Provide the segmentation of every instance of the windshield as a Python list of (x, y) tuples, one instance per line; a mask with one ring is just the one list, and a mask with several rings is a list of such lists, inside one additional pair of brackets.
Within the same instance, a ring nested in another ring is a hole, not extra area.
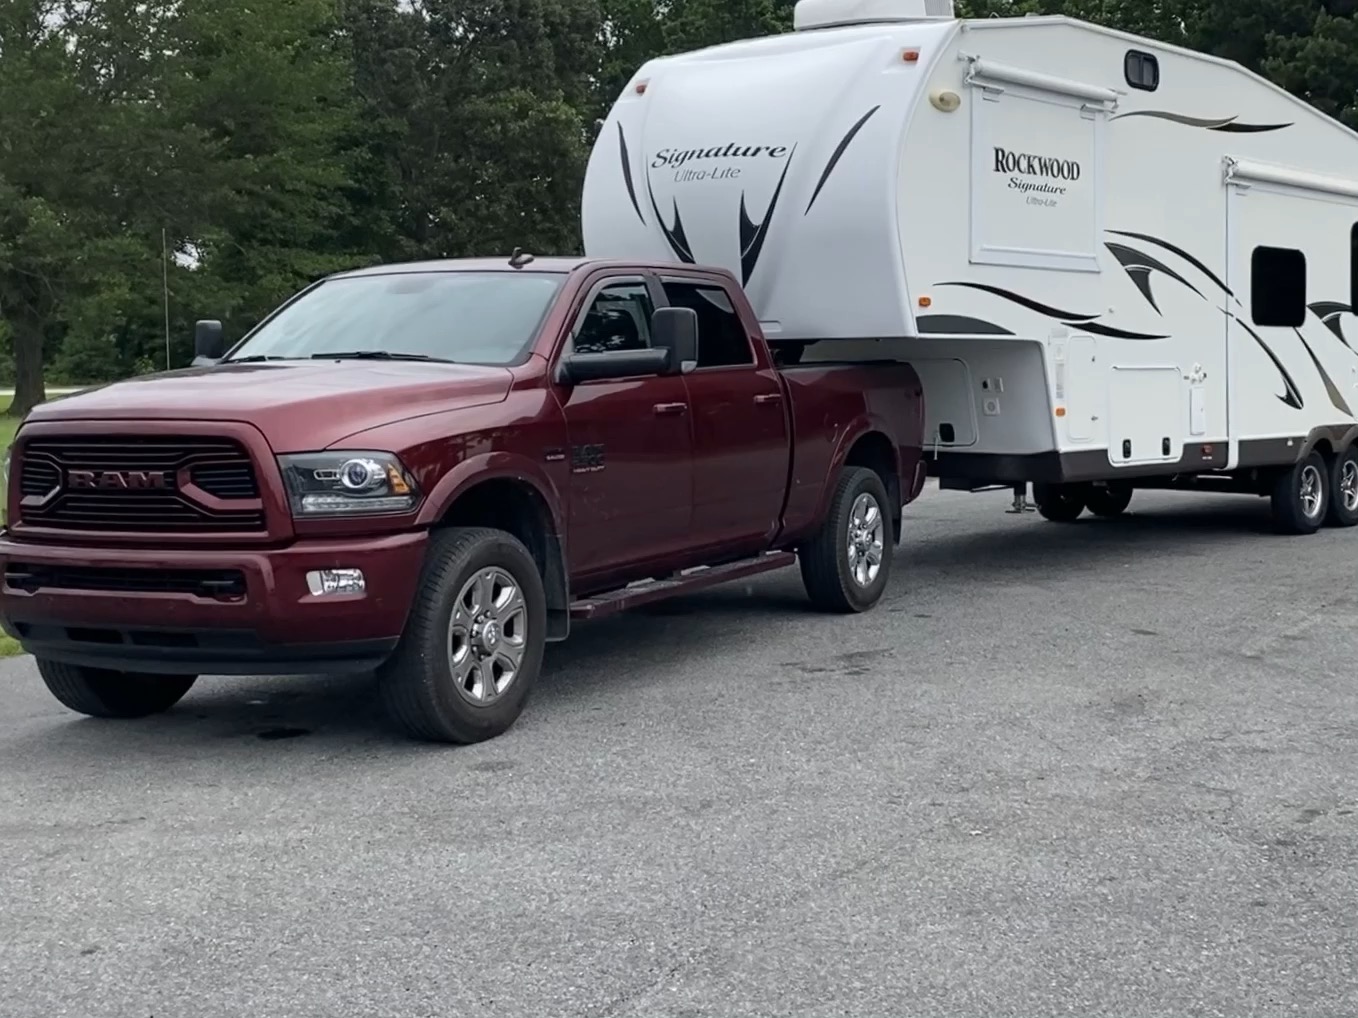
[(325, 281), (292, 302), (267, 321), (229, 359), (302, 359), (335, 354), (401, 355), (474, 364), (505, 365), (516, 363), (525, 355), (565, 276), (557, 274), (517, 272), (447, 272), (429, 271), (341, 277)]

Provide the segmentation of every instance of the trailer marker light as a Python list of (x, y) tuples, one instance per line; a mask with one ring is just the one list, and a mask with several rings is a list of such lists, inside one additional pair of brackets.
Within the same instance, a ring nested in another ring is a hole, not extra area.
[(908, 63), (913, 63), (918, 61), (920, 54), (919, 49), (907, 49), (902, 52), (902, 61)]
[(638, 95), (642, 95), (646, 93), (649, 82), (647, 81), (641, 81), (636, 84), (635, 91)]
[(1055, 410), (1055, 416), (1059, 418), (1063, 418), (1066, 414), (1066, 409), (1063, 407), (1057, 407)]
[(361, 569), (343, 568), (307, 572), (306, 579), (308, 589), (313, 596), (363, 594), (366, 589), (366, 579)]
[(922, 308), (929, 308), (932, 304), (932, 299), (928, 296), (922, 296), (918, 298), (918, 306)]

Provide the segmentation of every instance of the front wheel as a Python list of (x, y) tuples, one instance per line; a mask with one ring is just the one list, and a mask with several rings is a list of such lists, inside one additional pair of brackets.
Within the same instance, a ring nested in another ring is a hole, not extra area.
[(886, 488), (877, 473), (864, 468), (853, 467), (845, 469), (836, 485), (827, 516), (816, 536), (799, 550), (800, 566), (805, 588), (813, 605), (822, 612), (857, 613), (869, 610), (881, 599), (889, 580), (894, 538)]
[(1101, 487), (1092, 485), (1085, 494), (1085, 505), (1093, 515), (1109, 518), (1118, 516), (1126, 511), (1133, 497), (1133, 489), (1127, 484), (1111, 484)]
[(1282, 533), (1296, 535), (1311, 534), (1318, 530), (1324, 522), (1330, 500), (1329, 469), (1319, 452), (1313, 451), (1290, 468), (1280, 473), (1275, 480), (1271, 500), (1275, 528)]
[(380, 668), (379, 679), (383, 701), (390, 717), (413, 738), (469, 745), (507, 732), (521, 714), (540, 671), (545, 645), (546, 605), (543, 581), (534, 559), (521, 542), (506, 532), (482, 528), (456, 528), (434, 534), (408, 621), (396, 654)]
[(168, 711), (191, 689), (198, 677), (130, 673), (75, 665), (39, 658), (36, 663), (41, 677), (49, 691), (58, 701), (71, 710), (95, 718), (128, 720), (142, 718)]
[(1079, 519), (1086, 507), (1086, 502), (1083, 492), (1069, 486), (1046, 484), (1035, 484), (1033, 489), (1034, 501), (1040, 514), (1049, 521), (1070, 523)]

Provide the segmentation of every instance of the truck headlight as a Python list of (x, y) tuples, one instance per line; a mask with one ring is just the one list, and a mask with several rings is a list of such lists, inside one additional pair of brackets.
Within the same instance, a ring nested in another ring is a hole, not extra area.
[(417, 486), (398, 458), (392, 453), (348, 450), (278, 456), (280, 468), (284, 477), (294, 518), (387, 514), (408, 512), (417, 505), (419, 498)]

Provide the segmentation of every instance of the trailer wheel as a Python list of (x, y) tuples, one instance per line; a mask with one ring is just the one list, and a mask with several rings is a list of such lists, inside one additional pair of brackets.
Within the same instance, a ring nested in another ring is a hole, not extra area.
[(827, 516), (817, 534), (799, 550), (800, 567), (806, 592), (813, 605), (821, 611), (847, 614), (868, 611), (879, 601), (889, 581), (894, 541), (886, 488), (878, 475), (867, 468), (849, 467), (844, 470), (836, 485)]
[(1350, 527), (1358, 525), (1358, 448), (1351, 446), (1336, 457), (1330, 472), (1330, 496), (1327, 522), (1334, 527)]
[(94, 718), (127, 720), (143, 718), (168, 711), (191, 689), (198, 677), (131, 673), (75, 665), (39, 658), (36, 662), (41, 677), (50, 693), (68, 709)]
[(543, 580), (534, 559), (521, 542), (508, 533), (488, 528), (456, 528), (434, 533), (405, 631), (395, 654), (378, 671), (383, 704), (392, 720), (414, 739), (469, 745), (507, 732), (522, 713), (542, 666), (546, 629), (546, 603)]
[(1129, 484), (1110, 484), (1104, 487), (1091, 486), (1085, 494), (1084, 502), (1089, 511), (1098, 516), (1107, 518), (1119, 516), (1126, 511), (1133, 497), (1133, 490)]
[(1278, 474), (1272, 492), (1272, 509), (1275, 528), (1282, 533), (1296, 535), (1311, 534), (1320, 528), (1326, 517), (1330, 500), (1330, 470), (1319, 452), (1313, 451), (1294, 465)]
[(1073, 486), (1045, 484), (1034, 484), (1033, 489), (1034, 502), (1040, 514), (1049, 521), (1068, 523), (1074, 522), (1079, 519), (1086, 507), (1085, 494)]

